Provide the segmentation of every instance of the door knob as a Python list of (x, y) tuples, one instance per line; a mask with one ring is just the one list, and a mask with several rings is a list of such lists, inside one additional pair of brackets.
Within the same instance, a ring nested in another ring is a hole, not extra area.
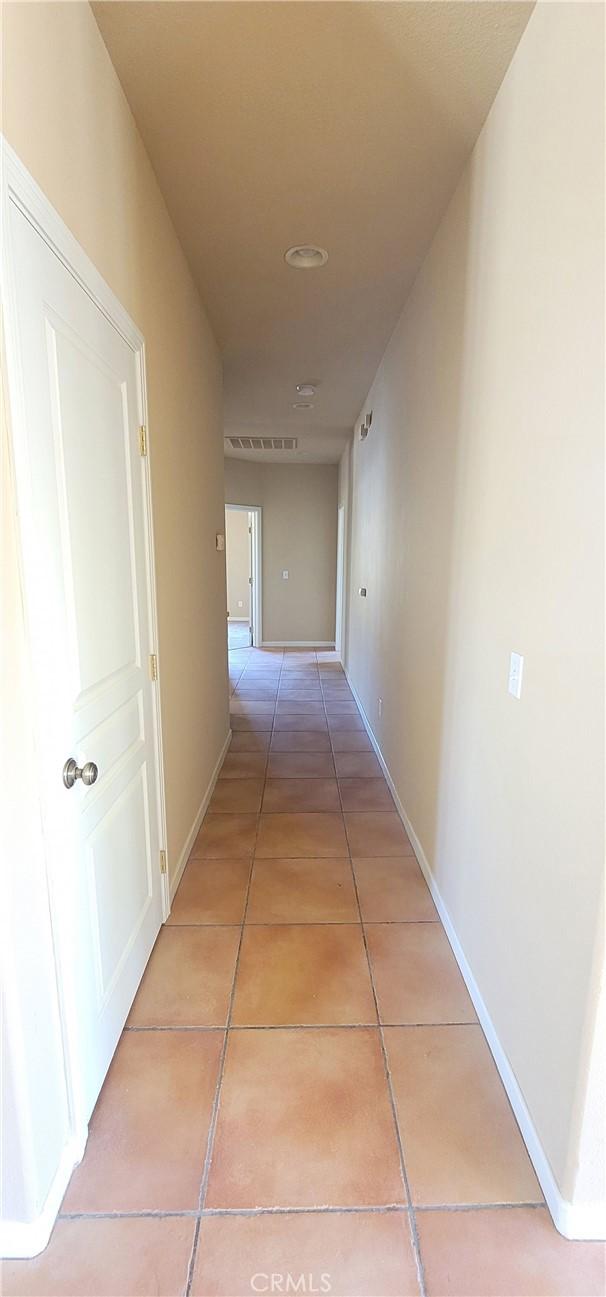
[(63, 781), (66, 788), (72, 788), (77, 779), (81, 779), (84, 785), (89, 786), (96, 782), (98, 775), (98, 766), (93, 762), (86, 762), (82, 768), (78, 767), (76, 762), (73, 758), (69, 758), (66, 762), (63, 768)]

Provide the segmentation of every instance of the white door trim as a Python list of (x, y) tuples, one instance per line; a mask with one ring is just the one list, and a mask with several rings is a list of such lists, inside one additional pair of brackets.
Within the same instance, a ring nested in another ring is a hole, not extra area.
[(226, 501), (225, 508), (235, 511), (245, 512), (251, 514), (252, 536), (252, 580), (253, 578), (251, 609), (253, 636), (253, 647), (258, 648), (263, 646), (262, 627), (262, 506), (236, 504)]
[(345, 590), (345, 521), (346, 513), (344, 504), (339, 504), (337, 518), (337, 545), (336, 568), (336, 597), (335, 620), (335, 650), (341, 659), (343, 655), (344, 594)]
[[(140, 413), (140, 422), (146, 426), (148, 447), (145, 477), (144, 523), (147, 565), (147, 594), (150, 613), (151, 651), (161, 663), (158, 633), (149, 452), (150, 434), (147, 411), (144, 338), (126, 311), (4, 137), (0, 134), (0, 193), (2, 224), (2, 296), (7, 378), (9, 451), (18, 507), (18, 543), (23, 592), (26, 635), (30, 634), (34, 586), (34, 521), (30, 482), (36, 466), (31, 461), (24, 411), (23, 381), (17, 325), (17, 287), (9, 234), (9, 216), (11, 203), (20, 211), (128, 345), (137, 360)], [(68, 984), (74, 973), (70, 963), (70, 951), (55, 947), (55, 957), (65, 1049), (66, 1082), (70, 1099), (73, 1147), (83, 1147), (87, 1127), (74, 1101), (75, 1027), (66, 1007), (69, 1002)], [(154, 761), (158, 811), (158, 835), (161, 846), (166, 847), (166, 819), (162, 745), (160, 683), (159, 678), (153, 697), (153, 727)], [(60, 932), (60, 901), (49, 878), (49, 902), (54, 932)], [(159, 859), (156, 864), (164, 918), (169, 914), (168, 874), (161, 875)]]

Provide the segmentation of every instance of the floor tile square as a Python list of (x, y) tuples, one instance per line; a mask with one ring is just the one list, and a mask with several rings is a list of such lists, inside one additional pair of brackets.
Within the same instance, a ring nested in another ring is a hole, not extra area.
[(219, 781), (227, 779), (238, 779), (263, 778), (265, 774), (266, 762), (266, 757), (264, 753), (248, 752), (235, 752), (232, 745), (225, 758), (219, 776)]
[(277, 684), (265, 683), (267, 684), (255, 684), (248, 682), (245, 676), (240, 680), (235, 693), (234, 698), (240, 701), (259, 701), (274, 702), (276, 698), (278, 688)]
[(138, 1218), (58, 1220), (48, 1246), (39, 1256), (27, 1261), (6, 1261), (2, 1263), (2, 1292), (5, 1297), (116, 1297), (146, 1297), (153, 1292), (168, 1297), (177, 1297), (185, 1293), (195, 1222), (190, 1218)]
[(287, 713), (276, 714), (274, 727), (277, 732), (314, 730), (319, 732), (328, 728), (325, 716), (322, 709), (322, 713), (317, 715), (295, 715)]
[[(280, 678), (280, 673), (271, 673), (268, 671), (253, 673), (248, 669), (240, 678), (239, 683), (240, 691), (245, 694), (253, 695), (257, 693), (262, 693), (275, 694), (279, 688)], [(250, 701), (255, 702), (263, 702), (268, 700), (261, 698), (250, 697)]]
[(328, 698), (325, 702), (326, 711), (328, 715), (348, 715), (359, 716), (359, 712), (355, 702), (346, 700), (345, 701), (335, 700)]
[(359, 914), (349, 859), (334, 858), (261, 860), (257, 857), (253, 869), (247, 914), (247, 923), (326, 923), (359, 922)]
[(282, 753), (271, 752), (267, 768), (267, 778), (335, 778), (335, 766), (331, 753), (302, 752)]
[(310, 689), (311, 686), (319, 690), (319, 677), (317, 671), (296, 672), (294, 671), (289, 672), (283, 671), (280, 681), (280, 689)]
[(214, 813), (249, 812), (256, 812), (260, 810), (262, 796), (264, 784), (264, 777), (247, 779), (222, 779), (218, 780), (209, 805), (209, 812)]
[(252, 1275), (269, 1272), (282, 1276), (292, 1275), (296, 1282), (302, 1274), (306, 1277), (306, 1292), (322, 1291), (322, 1274), (333, 1297), (409, 1297), (416, 1297), (419, 1289), (407, 1213), (297, 1213), (267, 1213), (250, 1217), (213, 1217), (204, 1219), (201, 1226), (198, 1255), (191, 1292), (194, 1297), (250, 1297)]
[(230, 1034), (206, 1202), (207, 1207), (342, 1206), (402, 1203), (404, 1198), (397, 1147), (378, 1030), (371, 1028), (309, 1029), (305, 1030), (237, 1031)]
[(460, 1023), (476, 1022), (476, 1017), (470, 997), (442, 926), (438, 923), (366, 924), (366, 935), (377, 995), (381, 1022), (400, 1024)]
[(334, 752), (372, 752), (372, 745), (366, 732), (360, 731), (335, 731), (331, 733), (331, 739), (332, 747)]
[(365, 726), (359, 714), (328, 714), (328, 725), (331, 733), (340, 732), (365, 731)]
[(319, 685), (307, 685), (294, 683), (295, 685), (281, 684), (278, 695), (278, 702), (283, 702), (287, 703), (290, 699), (305, 703), (306, 701), (323, 703), (322, 693)]
[(557, 1232), (546, 1208), (521, 1208), (514, 1210), (495, 1208), (481, 1211), (420, 1213), (417, 1219), (428, 1297), (537, 1297), (602, 1297), (606, 1286), (605, 1248), (603, 1243), (568, 1241)]
[(191, 858), (213, 858), (246, 856), (251, 857), (254, 850), (258, 817), (254, 814), (207, 814), (192, 848)]
[(232, 733), (232, 737), (228, 755), (247, 753), (264, 753), (268, 751), (272, 734), (268, 731), (241, 731), (236, 733)]
[(239, 927), (184, 927), (174, 926), (161, 929), (128, 1018), (128, 1025), (142, 1027), (207, 1027), (222, 1026), (226, 1023), (240, 933)]
[(375, 857), (353, 860), (362, 917), (367, 923), (409, 922), (438, 921), (438, 915), (425, 880), (414, 856), (401, 857)]
[(288, 715), (297, 715), (318, 716), (325, 721), (325, 711), (323, 702), (319, 700), (307, 699), (296, 699), (292, 697), (284, 698), (280, 697), (277, 706), (277, 716)]
[(334, 760), (338, 778), (377, 778), (382, 776), (382, 771), (378, 759), (372, 751), (366, 752), (335, 752)]
[(241, 1026), (286, 1026), (375, 1024), (377, 1019), (361, 925), (317, 924), (247, 926), (244, 931), (234, 997), (232, 1022)]
[(322, 813), (261, 814), (256, 851), (257, 857), (321, 857), (332, 856), (343, 857), (348, 855), (347, 842), (343, 825), (343, 818), (340, 814)]
[(394, 811), (395, 807), (388, 785), (384, 778), (347, 777), (340, 779), (339, 785), (343, 811)]
[(345, 813), (345, 822), (351, 855), (361, 857), (374, 856), (413, 855), (412, 847), (398, 814), (394, 812), (375, 812)]
[(93, 1114), (84, 1158), (73, 1174), (61, 1210), (76, 1213), (194, 1210), (197, 1205), (224, 1032), (148, 1031), (123, 1033)]
[(479, 1024), (453, 1027), (385, 1028), (385, 1038), (398, 1117), (412, 1197), (417, 1205), (542, 1202), (541, 1191), (503, 1086)]
[(270, 752), (331, 752), (331, 746), (327, 728), (325, 730), (272, 732)]
[(193, 859), (189, 861), (173, 901), (171, 913), (167, 921), (167, 927), (189, 924), (238, 924), (242, 923), (250, 866), (250, 862), (246, 857), (232, 859), (210, 860)]
[(236, 699), (232, 699), (230, 703), (230, 713), (244, 715), (268, 715), (272, 716), (275, 709), (275, 704), (271, 701), (244, 701)]
[(266, 713), (255, 715), (244, 715), (232, 712), (230, 715), (230, 726), (233, 732), (244, 731), (268, 731), (272, 729), (274, 721), (273, 713)]
[(319, 811), (340, 812), (341, 806), (336, 779), (306, 778), (268, 778), (265, 787), (263, 806), (263, 813), (307, 811)]

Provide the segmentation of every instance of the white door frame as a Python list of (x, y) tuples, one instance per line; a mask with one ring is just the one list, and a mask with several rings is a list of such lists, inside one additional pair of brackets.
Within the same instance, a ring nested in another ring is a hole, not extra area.
[[(24, 409), (23, 382), (17, 324), (17, 287), (9, 237), (10, 203), (17, 207), (132, 350), (137, 360), (140, 414), (140, 423), (146, 427), (148, 456), (145, 467), (145, 534), (151, 638), (150, 652), (155, 652), (160, 668), (149, 452), (149, 428), (147, 412), (144, 339), (139, 330), (6, 140), (0, 134), (0, 152), (2, 223), (2, 290), (7, 379), (9, 451), (18, 509), (18, 539), (26, 634), (31, 645), (31, 613), (37, 597), (36, 566), (37, 533), (29, 483), (36, 467), (31, 460)], [(59, 938), (63, 930), (61, 891), (48, 868), (49, 902), (55, 940), (56, 970), (65, 1053), (66, 1078), (74, 1136), (81, 1140), (86, 1127), (76, 1099), (77, 1027), (69, 1007), (73, 1002), (70, 992), (76, 977), (72, 953)], [(166, 817), (161, 726), (160, 669), (154, 694), (153, 717), (154, 764), (157, 793), (159, 842), (166, 848)], [(49, 687), (35, 653), (29, 652), (28, 669), (38, 688)], [(164, 919), (169, 912), (168, 874), (161, 874), (159, 859), (156, 866)], [(42, 814), (44, 820), (45, 780), (39, 768), (32, 780), (42, 793)]]
[(258, 648), (262, 647), (263, 640), (262, 635), (262, 506), (236, 504), (226, 501), (225, 508), (250, 514), (252, 531), (252, 592), (250, 609), (253, 637), (253, 647)]
[(335, 650), (340, 659), (343, 655), (345, 594), (345, 555), (346, 551), (345, 540), (345, 504), (338, 505), (337, 526), (336, 586), (335, 631)]

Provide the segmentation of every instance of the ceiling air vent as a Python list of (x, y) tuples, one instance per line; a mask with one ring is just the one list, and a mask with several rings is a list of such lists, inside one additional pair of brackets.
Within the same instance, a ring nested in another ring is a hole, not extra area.
[(298, 442), (297, 438), (284, 437), (278, 438), (235, 436), (230, 436), (226, 439), (232, 449), (249, 451), (253, 450), (264, 451), (262, 450), (272, 451), (276, 450), (293, 451), (297, 449)]

